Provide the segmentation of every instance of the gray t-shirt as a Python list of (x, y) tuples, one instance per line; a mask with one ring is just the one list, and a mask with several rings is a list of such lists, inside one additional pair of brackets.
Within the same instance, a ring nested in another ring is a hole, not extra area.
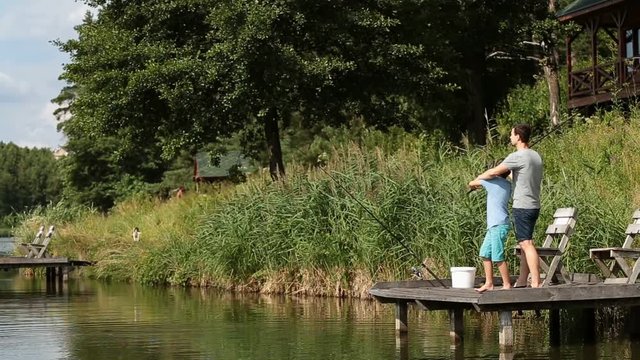
[(541, 157), (536, 151), (529, 149), (522, 149), (508, 155), (502, 163), (511, 170), (514, 185), (513, 200), (512, 208), (533, 209), (540, 209), (540, 191), (543, 172), (543, 166)]

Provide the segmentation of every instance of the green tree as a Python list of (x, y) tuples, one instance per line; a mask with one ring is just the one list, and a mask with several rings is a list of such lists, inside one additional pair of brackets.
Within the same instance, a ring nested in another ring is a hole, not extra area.
[[(72, 58), (60, 77), (69, 83), (57, 100), (69, 116), (60, 125), (69, 140), (70, 158), (66, 178), (79, 199), (112, 202), (119, 181), (159, 182), (172, 157), (181, 152), (192, 152), (238, 134), (246, 147), (264, 147), (273, 179), (285, 174), (280, 140), (282, 130), (294, 123), (302, 129), (320, 129), (356, 121), (382, 129), (397, 125), (407, 130), (429, 131), (440, 128), (455, 136), (468, 131), (472, 140), (482, 144), (486, 132), (485, 109), (491, 110), (513, 85), (526, 80), (535, 70), (532, 66), (487, 61), (487, 55), (497, 48), (513, 48), (528, 21), (547, 14), (545, 3), (535, 0), (521, 2), (477, 0), (362, 0), (354, 1), (270, 0), (248, 1), (238, 0), (87, 0), (97, 11), (95, 18), (88, 15), (77, 28), (79, 38), (56, 44)], [(86, 169), (103, 160), (105, 173)], [(86, 196), (87, 189), (96, 189), (94, 195)], [(112, 191), (98, 197), (97, 191)]]
[(7, 144), (0, 142), (0, 217), (27, 210), (35, 206), (59, 201), (61, 197), (61, 178), (58, 164), (50, 149), (22, 148), (12, 143)]
[(78, 28), (79, 39), (57, 44), (72, 57), (61, 77), (82, 90), (69, 106), (72, 116), (61, 129), (72, 139), (68, 129), (75, 128), (79, 134), (136, 139), (144, 138), (146, 146), (160, 146), (165, 158), (169, 159), (181, 149), (198, 147), (245, 129), (260, 127), (262, 140), (266, 141), (272, 175), (276, 177), (284, 173), (280, 143), (280, 127), (287, 125), (293, 113), (300, 113), (308, 123), (340, 124), (355, 116), (363, 116), (369, 123), (382, 126), (417, 117), (422, 101), (448, 88), (441, 81), (443, 72), (433, 59), (439, 46), (428, 48), (425, 43), (439, 44), (438, 31), (416, 26), (415, 10), (424, 6), (425, 1), (343, 1), (319, 2), (307, 0), (269, 1), (156, 0), (131, 2), (115, 1), (87, 1), (91, 5), (100, 7), (96, 18), (87, 17)]

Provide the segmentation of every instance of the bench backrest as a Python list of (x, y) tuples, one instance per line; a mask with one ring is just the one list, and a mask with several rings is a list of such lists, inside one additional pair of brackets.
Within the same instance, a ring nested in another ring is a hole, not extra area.
[[(546, 237), (542, 247), (549, 248), (555, 246), (562, 251), (566, 248), (569, 238), (574, 231), (577, 217), (577, 212), (576, 208), (558, 208), (553, 215), (553, 222), (546, 228)], [(553, 244), (557, 242), (557, 245)]]
[(43, 236), (44, 234), (45, 226), (43, 225), (41, 225), (35, 237), (32, 241), (32, 244), (40, 244)]
[(626, 237), (622, 247), (625, 248), (631, 248), (637, 235), (640, 233), (640, 208), (634, 211), (631, 224), (627, 226), (627, 228), (625, 231)]

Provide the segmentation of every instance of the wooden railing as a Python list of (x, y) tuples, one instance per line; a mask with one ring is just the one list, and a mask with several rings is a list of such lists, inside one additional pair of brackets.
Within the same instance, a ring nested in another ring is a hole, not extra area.
[(621, 89), (628, 86), (636, 86), (640, 89), (640, 58), (632, 58), (619, 61), (605, 63), (592, 68), (575, 71), (569, 74), (569, 99), (614, 92), (617, 89)]

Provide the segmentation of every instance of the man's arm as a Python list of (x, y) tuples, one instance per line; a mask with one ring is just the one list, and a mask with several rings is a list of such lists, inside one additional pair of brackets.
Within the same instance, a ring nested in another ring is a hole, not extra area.
[(510, 170), (502, 163), (497, 166), (486, 171), (478, 176), (475, 180), (489, 180), (503, 174)]

